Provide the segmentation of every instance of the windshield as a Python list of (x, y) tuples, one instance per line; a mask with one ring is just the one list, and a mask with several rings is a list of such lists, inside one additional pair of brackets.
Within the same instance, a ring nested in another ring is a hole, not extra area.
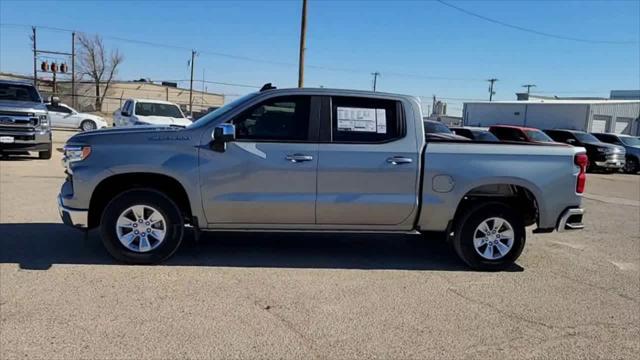
[(194, 127), (210, 122), (227, 113), (238, 106), (255, 97), (260, 93), (250, 93), (233, 101), (228, 103), (221, 107), (205, 115), (192, 123), (187, 127)]
[(19, 101), (38, 102), (42, 102), (39, 94), (33, 86), (28, 85), (14, 84), (0, 83), (0, 100)]
[(443, 124), (436, 122), (429, 121), (425, 121), (424, 123), (425, 129), (425, 133), (443, 133), (452, 134), (452, 132), (448, 127)]
[(158, 116), (178, 118), (184, 118), (184, 116), (178, 107), (178, 106), (172, 104), (154, 103), (137, 102), (135, 108), (135, 114), (142, 116)]
[(600, 143), (601, 141), (594, 136), (588, 133), (587, 133), (576, 132), (572, 133), (580, 142), (587, 143)]
[(541, 142), (554, 142), (554, 140), (550, 138), (550, 137), (543, 132), (538, 130), (525, 130), (525, 132), (530, 139), (534, 141)]
[(620, 136), (619, 138), (625, 145), (630, 146), (640, 146), (640, 138), (633, 137), (629, 136)]
[(499, 142), (499, 139), (493, 134), (487, 131), (479, 131), (474, 133), (477, 139), (477, 140), (481, 141), (494, 142)]

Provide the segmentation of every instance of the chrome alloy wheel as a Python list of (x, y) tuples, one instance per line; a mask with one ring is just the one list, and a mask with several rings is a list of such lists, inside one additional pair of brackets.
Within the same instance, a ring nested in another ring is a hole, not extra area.
[(477, 253), (483, 258), (489, 260), (497, 260), (503, 258), (512, 249), (514, 242), (514, 232), (513, 228), (509, 222), (502, 218), (497, 217), (493, 217), (487, 219), (480, 223), (474, 232), (474, 247)]
[(124, 210), (117, 219), (116, 228), (116, 233), (119, 240), (126, 248), (132, 251), (140, 253), (148, 252), (154, 250), (164, 241), (166, 233), (166, 221), (162, 214), (154, 208), (146, 205), (135, 205)]

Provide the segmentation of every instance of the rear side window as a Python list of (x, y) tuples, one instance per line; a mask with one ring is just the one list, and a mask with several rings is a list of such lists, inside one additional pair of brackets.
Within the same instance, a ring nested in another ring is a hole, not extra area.
[(399, 138), (404, 135), (404, 120), (401, 105), (398, 101), (391, 100), (353, 97), (331, 97), (332, 136), (332, 142), (339, 142), (378, 143), (391, 141)]
[(506, 128), (494, 128), (490, 131), (497, 137), (501, 140), (512, 141), (525, 141), (527, 140), (523, 134), (518, 129)]

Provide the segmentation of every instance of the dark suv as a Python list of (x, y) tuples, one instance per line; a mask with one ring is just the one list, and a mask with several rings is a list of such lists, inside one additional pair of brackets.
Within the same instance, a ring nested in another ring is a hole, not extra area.
[(601, 141), (607, 143), (621, 146), (625, 148), (626, 152), (626, 160), (624, 169), (626, 173), (634, 174), (640, 171), (640, 138), (628, 135), (608, 133), (593, 133), (593, 135)]
[(601, 169), (610, 172), (614, 172), (623, 168), (625, 164), (625, 150), (623, 147), (602, 142), (594, 136), (586, 132), (574, 130), (555, 129), (551, 130), (544, 130), (545, 133), (555, 141), (577, 146), (584, 147), (587, 151), (587, 155), (589, 159), (588, 169), (591, 170)]

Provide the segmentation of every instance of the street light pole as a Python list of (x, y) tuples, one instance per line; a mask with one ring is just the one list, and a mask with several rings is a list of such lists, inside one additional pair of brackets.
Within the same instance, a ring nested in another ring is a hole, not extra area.
[(306, 40), (306, 27), (307, 5), (307, 0), (303, 0), (302, 6), (301, 23), (300, 43), (299, 48), (299, 71), (298, 86), (299, 88), (303, 87), (304, 83), (304, 63)]
[(374, 93), (376, 91), (377, 83), (377, 77), (381, 75), (379, 71), (378, 73), (377, 71), (370, 74), (374, 76), (373, 83), (373, 89)]
[(494, 88), (494, 83), (499, 80), (495, 78), (492, 78), (487, 80), (489, 83), (490, 81), (490, 85), (489, 92), (490, 96), (489, 100), (491, 103), (492, 99), (492, 98), (495, 93), (493, 90)]
[(190, 82), (189, 103), (189, 108), (190, 116), (193, 117), (193, 107), (192, 109), (193, 101), (193, 88), (194, 68), (194, 62), (196, 51), (192, 49), (191, 58), (191, 75)]

